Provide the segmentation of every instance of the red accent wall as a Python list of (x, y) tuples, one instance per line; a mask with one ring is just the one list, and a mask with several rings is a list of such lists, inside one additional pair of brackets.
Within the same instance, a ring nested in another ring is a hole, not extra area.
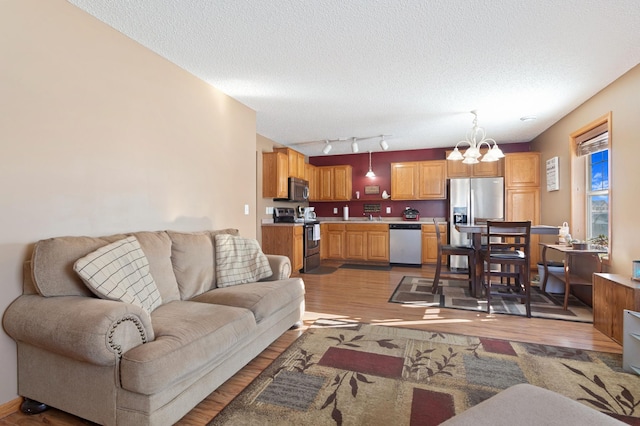
[[(371, 162), (376, 178), (370, 178), (364, 177), (369, 167), (369, 157), (368, 152), (353, 154), (309, 157), (309, 163), (318, 166), (350, 164), (353, 168), (352, 183), (352, 200), (347, 202), (310, 202), (309, 205), (314, 207), (318, 217), (342, 217), (344, 205), (349, 206), (350, 217), (354, 218), (365, 217), (364, 204), (380, 204), (381, 208), (380, 214), (373, 214), (377, 216), (399, 218), (406, 207), (411, 207), (417, 209), (422, 217), (447, 217), (447, 200), (407, 201), (382, 200), (381, 193), (386, 190), (390, 194), (390, 164), (394, 162), (423, 161), (445, 159), (445, 151), (452, 148), (438, 148), (434, 149), (428, 149), (397, 151), (384, 151), (372, 152)], [(509, 144), (500, 144), (500, 148), (506, 153), (530, 151), (530, 143), (513, 143)], [(365, 195), (364, 186), (379, 186), (380, 195)], [(360, 199), (356, 200), (355, 191), (360, 191)], [(391, 207), (391, 214), (386, 213), (386, 207)], [(334, 208), (338, 209), (336, 214), (332, 213)]]

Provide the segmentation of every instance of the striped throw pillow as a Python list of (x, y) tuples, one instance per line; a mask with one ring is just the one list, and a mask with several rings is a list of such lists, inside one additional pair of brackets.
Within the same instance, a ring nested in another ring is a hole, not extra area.
[(216, 281), (216, 287), (227, 287), (232, 285), (255, 282), (272, 275), (272, 271), (268, 260), (262, 251), (256, 239), (251, 239), (225, 234), (215, 235)]

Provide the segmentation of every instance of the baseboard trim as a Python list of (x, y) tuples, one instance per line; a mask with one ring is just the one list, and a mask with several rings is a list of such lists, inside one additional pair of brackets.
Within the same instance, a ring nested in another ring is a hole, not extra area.
[(12, 400), (0, 405), (0, 419), (4, 418), (19, 411), (21, 405), (23, 401), (23, 397), (19, 397), (13, 400)]

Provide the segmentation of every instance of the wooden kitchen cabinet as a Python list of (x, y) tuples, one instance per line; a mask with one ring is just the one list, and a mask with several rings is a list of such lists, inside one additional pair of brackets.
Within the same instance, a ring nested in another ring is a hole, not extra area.
[(593, 323), (594, 327), (618, 343), (623, 345), (623, 320), (624, 310), (636, 311), (640, 311), (640, 282), (634, 281), (627, 277), (621, 275), (604, 273), (594, 273), (593, 278)]
[(263, 198), (286, 198), (288, 195), (288, 159), (286, 154), (279, 152), (262, 152), (263, 164), (262, 193)]
[(397, 163), (391, 163), (391, 196), (392, 200), (425, 200), (446, 199), (446, 160), (437, 160), (435, 161), (407, 162)]
[(367, 260), (367, 232), (363, 228), (364, 225), (345, 225), (345, 249), (344, 251), (346, 259), (353, 260), (360, 260), (364, 261)]
[(345, 230), (345, 224), (326, 224), (324, 234), (321, 227), (321, 258), (323, 251), (326, 259), (332, 259), (341, 260), (345, 258), (344, 250)]
[(392, 200), (413, 200), (417, 199), (418, 175), (418, 166), (416, 162), (404, 162), (402, 163), (391, 163), (391, 196)]
[(355, 223), (351, 224), (347, 223), (335, 224), (328, 223), (321, 225), (321, 258), (326, 259), (341, 260), (389, 262), (389, 225), (381, 223)]
[(308, 181), (309, 185), (309, 201), (315, 201), (319, 200), (319, 183), (318, 172), (317, 167), (308, 163), (305, 163), (305, 168), (304, 179)]
[(265, 254), (271, 254), (287, 256), (291, 262), (293, 271), (298, 271), (303, 268), (303, 258), (304, 230), (302, 225), (262, 225), (262, 249)]
[(317, 167), (318, 172), (317, 175), (319, 179), (319, 201), (347, 201), (351, 199), (352, 187), (352, 166), (348, 165), (338, 165), (334, 166), (323, 166)]
[[(489, 177), (504, 176), (505, 172), (505, 160), (504, 158), (494, 162), (480, 162), (476, 164), (465, 164), (461, 161), (454, 161), (444, 160), (447, 162), (446, 167), (447, 169), (446, 174), (447, 178), (474, 177)], [(447, 158), (451, 151), (446, 151), (445, 155)], [(486, 149), (481, 151), (482, 153), (486, 153)], [(459, 151), (464, 154), (464, 149)]]
[(505, 185), (507, 188), (526, 187), (540, 187), (540, 177), (541, 173), (540, 164), (540, 152), (523, 152), (521, 153), (513, 153), (505, 155)]
[(418, 162), (418, 199), (423, 200), (427, 200), (446, 199), (446, 160), (438, 160), (434, 161), (428, 161)]
[[(505, 159), (505, 219), (509, 221), (531, 221), (532, 226), (540, 224), (541, 209), (540, 204), (540, 152), (525, 152), (506, 154)], [(538, 249), (539, 235), (531, 234), (530, 266), (533, 270), (537, 269), (537, 264), (540, 260), (540, 254)]]
[[(422, 224), (422, 264), (437, 264), (437, 257), (438, 247), (437, 236), (435, 228), (435, 224)], [(447, 244), (447, 236), (448, 232), (446, 223), (439, 223), (438, 225), (440, 230), (441, 244)], [(446, 256), (442, 256), (442, 264), (446, 264), (447, 260)]]
[(305, 156), (301, 153), (290, 148), (283, 147), (281, 148), (273, 148), (273, 152), (279, 152), (284, 154), (287, 156), (288, 168), (288, 177), (293, 177), (297, 178), (304, 179), (305, 173)]

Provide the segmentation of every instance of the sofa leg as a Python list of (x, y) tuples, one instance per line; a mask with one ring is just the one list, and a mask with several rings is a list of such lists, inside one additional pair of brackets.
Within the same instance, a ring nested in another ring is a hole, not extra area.
[(21, 405), (21, 411), (26, 414), (32, 415), (35, 414), (39, 414), (45, 411), (49, 408), (46, 404), (27, 398), (23, 398), (25, 399)]

